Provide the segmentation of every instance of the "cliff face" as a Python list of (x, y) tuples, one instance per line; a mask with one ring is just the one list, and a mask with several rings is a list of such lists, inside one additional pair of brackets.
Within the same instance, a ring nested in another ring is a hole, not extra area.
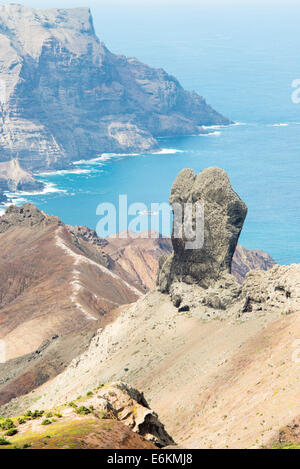
[(61, 9), (37, 10), (17, 5), (0, 6), (0, 69), (1, 73), (0, 134), (1, 162), (17, 157), (22, 161), (22, 168), (34, 170), (65, 167), (72, 161), (98, 155), (103, 152), (149, 151), (158, 149), (157, 136), (199, 133), (202, 125), (229, 124), (228, 120), (213, 110), (198, 94), (185, 91), (176, 79), (161, 69), (153, 69), (135, 59), (113, 54), (96, 38), (90, 11), (85, 8), (66, 10)]
[(38, 181), (29, 173), (23, 170), (21, 167), (18, 159), (14, 159), (7, 162), (0, 163), (0, 191), (33, 191), (41, 189), (45, 186)]

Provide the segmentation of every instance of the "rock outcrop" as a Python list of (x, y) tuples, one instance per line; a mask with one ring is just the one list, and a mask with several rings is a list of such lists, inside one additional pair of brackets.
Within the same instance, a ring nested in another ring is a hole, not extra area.
[(243, 316), (247, 313), (252, 316), (256, 313), (265, 313), (276, 312), (286, 315), (300, 311), (300, 264), (294, 264), (290, 266), (276, 266), (272, 269), (266, 272), (254, 271), (248, 273), (242, 287), (242, 297), (244, 300), (242, 311)]
[(119, 153), (155, 151), (159, 149), (156, 136), (191, 134), (204, 132), (203, 125), (226, 124), (231, 122), (211, 108), (198, 94), (185, 91), (177, 80), (161, 69), (153, 69), (135, 59), (112, 54), (96, 36), (90, 11), (86, 8), (36, 10), (20, 5), (13, 4), (0, 7), (0, 65), (1, 69), (0, 98), (1, 131), (0, 136), (1, 161), (8, 161), (15, 157), (19, 158), (24, 169), (37, 171), (53, 168), (57, 169), (67, 167), (73, 161), (94, 157), (103, 152), (115, 152)]
[(44, 184), (36, 180), (29, 172), (25, 171), (21, 168), (20, 163), (18, 159), (14, 159), (7, 162), (0, 163), (0, 191), (35, 191), (43, 189)]
[(166, 431), (162, 423), (159, 421), (158, 416), (150, 407), (143, 394), (136, 389), (122, 382), (117, 382), (105, 386), (97, 392), (96, 396), (89, 400), (89, 404), (93, 406), (96, 411), (102, 411), (111, 414), (123, 423), (131, 428), (134, 432), (139, 434), (147, 440), (152, 442), (159, 447), (163, 447), (173, 445), (174, 441)]
[[(190, 201), (193, 205), (193, 217), (190, 223), (195, 231), (197, 226), (195, 203), (200, 202), (204, 208), (204, 221), (198, 229), (203, 231), (203, 246), (195, 249), (186, 249), (187, 238), (185, 235), (184, 216), (178, 218), (174, 209), (174, 216), (172, 242), (174, 251), (171, 256), (161, 256), (157, 281), (159, 290), (163, 293), (169, 293), (173, 303), (180, 313), (198, 309), (202, 318), (219, 318), (229, 316), (245, 319), (258, 315), (269, 313), (290, 314), (300, 310), (300, 265), (279, 266), (269, 257), (255, 251), (251, 252), (241, 247), (237, 248), (237, 243), (247, 212), (247, 207), (231, 187), (228, 177), (223, 170), (216, 168), (207, 168), (196, 177), (193, 171), (186, 169), (180, 173), (171, 190), (170, 202), (174, 208), (175, 204), (183, 206)], [(180, 238), (173, 235), (179, 226), (183, 234)], [(260, 258), (261, 270), (253, 270), (257, 265), (257, 258)], [(234, 268), (236, 278), (231, 274), (234, 253)], [(245, 275), (245, 281), (241, 281)]]
[(297, 416), (291, 423), (281, 428), (274, 439), (273, 437), (267, 446), (268, 449), (300, 449), (300, 416)]
[[(196, 176), (193, 170), (187, 169), (181, 171), (172, 187), (170, 201), (174, 211), (175, 204), (183, 209), (182, 214), (186, 212), (185, 208), (187, 203), (192, 204), (193, 210), (192, 217), (190, 221), (183, 216), (178, 217), (174, 214), (172, 241), (174, 252), (170, 257), (161, 257), (158, 278), (158, 286), (161, 292), (169, 292), (173, 283), (182, 282), (192, 285), (197, 285), (203, 288), (208, 288), (223, 277), (231, 273), (232, 260), (248, 209), (245, 204), (233, 190), (226, 172), (218, 168), (208, 168)], [(191, 250), (186, 243), (192, 240), (186, 235), (187, 227), (191, 226), (196, 235), (203, 236), (203, 243)], [(201, 221), (197, 220), (196, 204), (200, 203), (203, 208), (203, 215)], [(176, 231), (182, 233), (180, 237), (175, 235)]]

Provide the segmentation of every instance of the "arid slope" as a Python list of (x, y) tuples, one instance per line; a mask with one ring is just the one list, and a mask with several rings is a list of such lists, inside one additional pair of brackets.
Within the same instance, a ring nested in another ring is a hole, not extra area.
[(7, 402), (10, 398), (27, 392), (64, 369), (66, 365), (86, 347), (95, 331), (113, 320), (115, 316), (109, 312), (122, 304), (129, 304), (136, 300), (143, 290), (135, 288), (135, 281), (96, 246), (92, 246), (73, 234), (69, 230), (58, 218), (48, 216), (38, 210), (32, 205), (28, 204), (22, 208), (10, 207), (0, 221), (0, 339), (5, 340), (6, 364), (0, 364), (0, 382), (1, 392), (0, 403)]
[(198, 448), (246, 448), (267, 444), (283, 425), (290, 423), (293, 418), (300, 414), (299, 365), (293, 359), (295, 341), (300, 335), (300, 317), (298, 313), (282, 316), (278, 313), (262, 314), (245, 320), (230, 318), (223, 320), (204, 320), (198, 311), (191, 313), (178, 313), (168, 296), (155, 292), (149, 294), (121, 314), (117, 320), (108, 326), (94, 338), (89, 349), (79, 358), (75, 359), (65, 372), (30, 395), (13, 402), (6, 408), (1, 409), (2, 413), (13, 413), (29, 407), (34, 408), (38, 399), (40, 408), (50, 408), (89, 390), (100, 381), (105, 383), (118, 378), (144, 390), (145, 395), (166, 426), (168, 432), (180, 446)]

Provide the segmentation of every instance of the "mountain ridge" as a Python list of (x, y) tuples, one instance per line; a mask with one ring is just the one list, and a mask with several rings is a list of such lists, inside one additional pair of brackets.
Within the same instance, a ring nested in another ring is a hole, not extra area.
[[(64, 225), (59, 218), (47, 215), (31, 204), (26, 204), (22, 207), (9, 206), (4, 216), (0, 217), (0, 240), (1, 256), (0, 271), (0, 338), (7, 340), (7, 363), (0, 365), (0, 405), (21, 394), (25, 394), (63, 371), (66, 366), (87, 347), (99, 327), (104, 327), (119, 316), (121, 305), (131, 303), (148, 291), (155, 288), (159, 258), (164, 254), (170, 254), (172, 250), (171, 240), (160, 237), (153, 239), (113, 237), (106, 239), (99, 238), (94, 230), (84, 227)], [(240, 264), (241, 273), (245, 272), (245, 264)], [(260, 266), (256, 259), (256, 267)]]

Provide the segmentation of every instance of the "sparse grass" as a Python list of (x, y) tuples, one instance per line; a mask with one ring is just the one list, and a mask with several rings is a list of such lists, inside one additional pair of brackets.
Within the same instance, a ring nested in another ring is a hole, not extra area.
[(20, 449), (24, 448), (44, 449), (45, 447), (48, 449), (79, 449), (93, 447), (93, 443), (89, 443), (83, 439), (91, 434), (96, 434), (100, 438), (103, 432), (111, 431), (114, 428), (115, 422), (105, 422), (99, 419), (84, 417), (82, 421), (75, 420), (73, 421), (58, 421), (57, 423), (53, 423), (47, 430), (36, 433), (31, 432), (24, 434), (18, 434), (12, 437), (9, 441), (0, 438), (0, 444), (3, 449), (16, 448)]
[(291, 449), (300, 449), (300, 443), (295, 444), (293, 443), (286, 443), (279, 444), (273, 447), (272, 449), (280, 449), (284, 450)]

